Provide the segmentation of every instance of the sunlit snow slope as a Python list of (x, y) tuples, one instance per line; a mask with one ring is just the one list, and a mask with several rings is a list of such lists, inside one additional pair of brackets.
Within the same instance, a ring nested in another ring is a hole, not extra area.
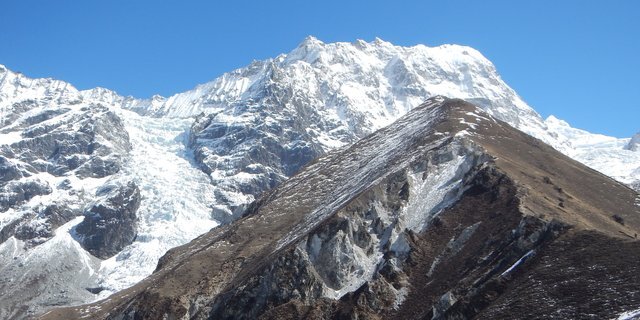
[(545, 120), (550, 132), (556, 133), (559, 137), (563, 137), (568, 143), (570, 147), (564, 152), (569, 156), (619, 181), (632, 186), (640, 191), (640, 148), (636, 148), (633, 139), (627, 138), (619, 138), (596, 134), (591, 133), (584, 130), (573, 128), (566, 122), (551, 116)]

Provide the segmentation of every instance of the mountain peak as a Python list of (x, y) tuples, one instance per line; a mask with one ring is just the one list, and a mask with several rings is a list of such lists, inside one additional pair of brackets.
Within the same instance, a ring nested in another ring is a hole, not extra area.
[(570, 125), (565, 121), (558, 118), (553, 115), (549, 115), (545, 120), (545, 123), (548, 125), (552, 125), (564, 127), (570, 127)]
[(308, 35), (308, 36), (304, 38), (302, 42), (297, 46), (300, 47), (304, 46), (308, 47), (311, 46), (311, 47), (315, 46), (319, 46), (324, 45), (324, 43), (314, 36), (310, 35)]
[(393, 46), (393, 44), (378, 37), (375, 37), (372, 43), (378, 46)]

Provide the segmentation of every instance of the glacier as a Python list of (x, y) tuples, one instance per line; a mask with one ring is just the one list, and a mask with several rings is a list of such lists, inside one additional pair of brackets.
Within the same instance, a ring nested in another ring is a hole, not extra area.
[(130, 111), (120, 109), (117, 114), (124, 120), (125, 126), (130, 135), (133, 148), (129, 162), (125, 165), (123, 174), (130, 177), (141, 186), (142, 203), (137, 212), (139, 223), (136, 241), (117, 255), (102, 262), (99, 269), (99, 286), (108, 289), (101, 292), (97, 299), (105, 297), (114, 292), (129, 287), (152, 272), (158, 260), (168, 249), (180, 245), (217, 226), (218, 222), (212, 219), (210, 213), (213, 202), (214, 187), (205, 173), (198, 169), (184, 143), (191, 121), (187, 119), (157, 118), (144, 117)]

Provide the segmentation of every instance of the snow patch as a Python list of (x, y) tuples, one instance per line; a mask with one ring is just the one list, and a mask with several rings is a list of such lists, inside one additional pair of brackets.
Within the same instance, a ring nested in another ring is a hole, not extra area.
[[(18, 142), (22, 140), (21, 132), (17, 131), (11, 131), (13, 132), (3, 133), (5, 134), (0, 134), (0, 145), (10, 145), (14, 143)], [(3, 120), (1, 119), (0, 119), (1, 122)]]
[(459, 155), (453, 155), (450, 161), (434, 164), (424, 172), (414, 172), (409, 175), (410, 193), (410, 198), (415, 199), (419, 199), (419, 201), (411, 201), (403, 210), (406, 227), (417, 232), (421, 231), (440, 210), (446, 208), (451, 202), (455, 201), (461, 192), (460, 188), (463, 177), (477, 161), (474, 157), (461, 154)]
[(613, 320), (635, 320), (640, 319), (640, 307), (639, 309), (628, 311), (622, 313), (616, 318), (611, 319)]
[(501, 277), (503, 277), (509, 274), (514, 270), (522, 263), (535, 253), (535, 250), (531, 250), (524, 255), (511, 266), (501, 274)]

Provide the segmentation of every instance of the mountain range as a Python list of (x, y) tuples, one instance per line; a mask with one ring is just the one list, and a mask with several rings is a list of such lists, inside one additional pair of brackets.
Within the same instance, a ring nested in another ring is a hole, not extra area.
[[(346, 152), (362, 139), (394, 123), (429, 98), (433, 110), (442, 110), (448, 96), (463, 99), (481, 108), (466, 110), (478, 118), (460, 115), (461, 125), (476, 126), (483, 120), (504, 123), (540, 140), (563, 154), (636, 189), (640, 180), (640, 152), (638, 135), (624, 140), (579, 130), (552, 116), (544, 120), (499, 77), (495, 67), (475, 49), (456, 45), (400, 47), (381, 40), (326, 44), (310, 36), (291, 52), (225, 74), (190, 91), (165, 98), (156, 95), (150, 99), (127, 98), (102, 88), (81, 91), (60, 80), (30, 78), (0, 66), (0, 281), (0, 317), (21, 319), (58, 306), (74, 305), (101, 299), (134, 285), (157, 270), (177, 262), (172, 250), (158, 262), (168, 250), (195, 239), (222, 238), (239, 233), (227, 230), (250, 225), (234, 223), (262, 216), (259, 209), (282, 197), (293, 197), (291, 183), (320, 161), (334, 161), (332, 157), (366, 155), (366, 151)], [(364, 233), (366, 248), (335, 240), (332, 244), (349, 248), (368, 262), (355, 268), (358, 274), (332, 275), (317, 284), (315, 298), (346, 299), (370, 280), (382, 266), (378, 256), (397, 251), (379, 251), (375, 257), (358, 251), (381, 245), (383, 234)], [(427, 229), (437, 212), (452, 210), (471, 184), (454, 184), (466, 171), (445, 181), (428, 181), (423, 187), (431, 190), (437, 186), (441, 192), (422, 194), (432, 206), (418, 221), (400, 223), (387, 221), (383, 225), (393, 224), (419, 235)], [(610, 238), (618, 231), (631, 238), (637, 227), (630, 213), (636, 200), (631, 198), (631, 206), (617, 216), (625, 221), (625, 226), (602, 215), (614, 206), (589, 205), (599, 223), (562, 216), (560, 225), (581, 226), (586, 230), (603, 227)], [(365, 171), (358, 187), (327, 182), (326, 189), (314, 183), (305, 186), (322, 190), (322, 202), (334, 197), (347, 202), (374, 185)], [(266, 262), (282, 249), (302, 246), (298, 238), (310, 235), (310, 230), (297, 230), (294, 221), (283, 215), (287, 227), (277, 233), (264, 229), (271, 241), (280, 241), (278, 249), (259, 259)], [(388, 148), (378, 132), (369, 152), (409, 159), (403, 144), (401, 137), (389, 138)], [(632, 194), (612, 180), (580, 167), (613, 194)], [(471, 170), (497, 156), (489, 151), (454, 165)], [(327, 206), (327, 212), (307, 218), (307, 226), (317, 225), (337, 213), (340, 206)], [(356, 173), (341, 161), (335, 169), (346, 177)], [(333, 264), (313, 248), (306, 258)], [(385, 176), (399, 170), (374, 166), (370, 169)], [(307, 211), (329, 203), (314, 202), (295, 210)], [(476, 151), (447, 144), (458, 155)], [(244, 273), (245, 261), (230, 267)], [(582, 190), (572, 196), (589, 203)], [(444, 151), (427, 144), (425, 153)], [(189, 308), (186, 304), (168, 304), (163, 307)], [(511, 262), (522, 247), (501, 263)], [(521, 179), (513, 171), (504, 179)], [(504, 173), (485, 173), (488, 180)], [(459, 129), (454, 136), (465, 136), (467, 131)], [(540, 215), (521, 209), (520, 215)], [(388, 245), (404, 239), (385, 239)], [(415, 137), (405, 131), (408, 144)], [(543, 216), (538, 223), (549, 229)], [(426, 116), (424, 125), (436, 120)], [(212, 308), (201, 314), (216, 314)], [(566, 195), (558, 204), (567, 205)]]

